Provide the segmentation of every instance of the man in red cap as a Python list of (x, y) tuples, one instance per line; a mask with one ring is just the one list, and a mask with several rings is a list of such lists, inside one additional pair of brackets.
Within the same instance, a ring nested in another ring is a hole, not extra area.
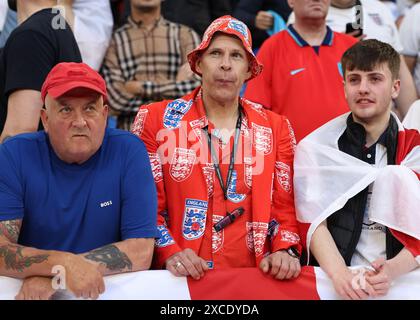
[(197, 280), (210, 268), (258, 267), (278, 279), (296, 278), (300, 274), (299, 254), (301, 250), (295, 216), (292, 181), (292, 165), (295, 142), (293, 132), (287, 119), (264, 109), (259, 105), (238, 97), (244, 82), (259, 75), (263, 67), (253, 55), (251, 35), (245, 24), (229, 16), (224, 16), (215, 20), (205, 32), (202, 43), (187, 56), (192, 70), (202, 77), (202, 86), (180, 99), (155, 103), (141, 107), (133, 126), (133, 132), (146, 143), (158, 192), (158, 229), (160, 235), (155, 244), (155, 267), (167, 269), (176, 276), (191, 276)]
[[(95, 298), (105, 290), (103, 276), (109, 274), (148, 269), (151, 263), (154, 239), (156, 235), (156, 190), (145, 147), (138, 138), (127, 132), (114, 129), (106, 129), (108, 106), (104, 104), (107, 96), (105, 82), (98, 73), (84, 63), (60, 63), (53, 68), (46, 78), (41, 91), (41, 97), (46, 107), (40, 112), (45, 131), (16, 135), (0, 145), (0, 275), (25, 279), (17, 299), (49, 299), (58, 288), (66, 288), (78, 297)], [(58, 269), (59, 274), (52, 280)]]

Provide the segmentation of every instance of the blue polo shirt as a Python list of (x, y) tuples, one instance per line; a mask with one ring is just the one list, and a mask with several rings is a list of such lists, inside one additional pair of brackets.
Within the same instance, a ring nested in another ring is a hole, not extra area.
[(142, 141), (130, 133), (115, 129), (107, 129), (102, 146), (90, 159), (81, 165), (65, 163), (58, 158), (51, 146), (47, 134), (43, 131), (15, 136), (0, 146), (0, 221), (23, 219), (18, 243), (24, 245), (41, 249), (66, 251), (76, 253), (82, 253), (112, 243), (131, 238), (156, 238), (157, 195), (147, 152)]

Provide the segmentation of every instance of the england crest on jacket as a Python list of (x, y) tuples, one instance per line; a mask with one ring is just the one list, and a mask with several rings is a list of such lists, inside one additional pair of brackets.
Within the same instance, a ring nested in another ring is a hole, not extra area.
[(237, 193), (237, 171), (235, 170), (233, 170), (232, 174), (232, 178), (227, 191), (227, 198), (232, 202), (237, 203), (241, 202), (246, 198), (246, 194), (241, 194)]
[(173, 154), (170, 166), (170, 175), (176, 182), (180, 182), (186, 179), (190, 176), (193, 169), (193, 166), (196, 160), (196, 155), (194, 150), (181, 148), (176, 148)]
[(140, 109), (138, 112), (131, 131), (136, 135), (140, 137), (141, 137), (144, 128), (144, 124), (148, 113), (148, 109)]
[[(221, 230), (217, 232), (212, 227), (212, 253), (214, 253), (218, 251), (223, 247), (224, 237), (224, 229)], [(224, 216), (218, 215), (213, 214), (213, 225), (214, 225), (224, 218)]]
[(276, 161), (275, 166), (277, 181), (284, 191), (290, 193), (292, 188), (291, 185), (291, 178), (290, 174), (291, 174), (290, 166), (280, 161)]
[(194, 199), (186, 199), (184, 211), (183, 228), (183, 237), (188, 240), (194, 240), (200, 237), (204, 234), (205, 229), (206, 217), (208, 205), (207, 201), (200, 200)]
[(155, 241), (155, 243), (156, 247), (160, 248), (168, 246), (174, 244), (175, 242), (171, 235), (170, 234), (166, 226), (164, 225), (158, 225), (157, 228), (158, 234), (159, 232), (159, 236)]
[(204, 115), (202, 118), (190, 121), (189, 123), (192, 129), (198, 140), (202, 143), (202, 131), (204, 130), (200, 129), (204, 127), (207, 125), (207, 119)]
[(214, 188), (214, 179), (215, 169), (213, 164), (211, 163), (207, 163), (201, 167), (206, 180), (207, 189), (207, 193), (209, 198), (213, 196)]
[(246, 222), (247, 235), (246, 239), (248, 249), (250, 252), (254, 252), (256, 256), (263, 254), (265, 242), (268, 230), (268, 223), (262, 222), (257, 222)]
[(151, 171), (152, 169), (153, 176), (155, 183), (157, 183), (163, 180), (162, 164), (161, 163), (159, 155), (156, 153), (148, 153), (151, 166)]
[(252, 123), (253, 136), (253, 140), (255, 147), (257, 151), (263, 153), (264, 155), (271, 154), (273, 141), (272, 132), (271, 128), (266, 127), (258, 125), (254, 123)]
[(267, 115), (264, 108), (261, 104), (257, 103), (254, 102), (246, 99), (243, 99), (248, 105), (262, 117), (266, 120), (267, 120)]
[(174, 129), (179, 128), (180, 124), (181, 121), (185, 114), (191, 107), (193, 103), (193, 101), (192, 100), (186, 101), (182, 99), (177, 99), (167, 104), (164, 114), (163, 119), (163, 124), (165, 128), (170, 129)]
[(250, 157), (244, 157), (244, 166), (245, 170), (244, 181), (246, 186), (250, 189), (252, 188), (252, 158)]

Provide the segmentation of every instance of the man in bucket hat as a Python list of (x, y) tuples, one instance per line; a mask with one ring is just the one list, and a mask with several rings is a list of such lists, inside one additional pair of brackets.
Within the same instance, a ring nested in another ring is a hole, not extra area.
[(227, 15), (215, 20), (205, 32), (202, 43), (187, 56), (192, 70), (202, 77), (202, 86), (180, 99), (141, 106), (133, 126), (133, 132), (144, 141), (148, 150), (154, 177), (158, 191), (158, 229), (160, 235), (155, 244), (155, 267), (167, 269), (176, 276), (191, 276), (195, 279), (200, 279), (209, 268), (259, 267), (265, 272), (278, 279), (296, 278), (300, 272), (299, 255), (300, 247), (294, 208), (292, 180), (292, 165), (295, 142), (293, 132), (287, 119), (264, 109), (259, 105), (239, 97), (239, 92), (244, 82), (259, 75), (263, 67), (253, 55), (251, 35), (244, 23)]
[[(0, 146), (0, 275), (25, 279), (17, 299), (49, 299), (57, 289), (68, 289), (78, 297), (95, 298), (105, 290), (103, 276), (109, 274), (148, 269), (152, 260), (154, 238), (156, 234), (156, 191), (145, 147), (139, 139), (130, 133), (114, 129), (106, 129), (108, 106), (103, 103), (107, 95), (105, 83), (101, 76), (87, 65), (82, 63), (60, 63), (49, 72), (41, 91), (41, 97), (46, 107), (40, 112), (45, 131), (18, 135), (9, 139)], [(57, 269), (60, 277), (59, 286), (51, 286), (57, 283)]]

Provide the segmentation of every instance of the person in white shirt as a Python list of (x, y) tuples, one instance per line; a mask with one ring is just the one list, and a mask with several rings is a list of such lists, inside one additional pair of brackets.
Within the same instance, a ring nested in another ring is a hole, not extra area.
[(396, 0), (396, 3), (399, 11), (401, 15), (405, 15), (416, 2), (420, 2), (417, 0)]
[(97, 72), (101, 66), (112, 35), (113, 24), (113, 20), (110, 2), (102, 0), (59, 0), (58, 5), (64, 6), (66, 19), (72, 28), (81, 53), (83, 62), (87, 64)]
[(412, 105), (409, 110), (409, 111), (402, 122), (405, 128), (415, 129), (419, 131), (420, 133), (420, 99), (415, 102)]
[(403, 54), (409, 70), (414, 73), (414, 77), (418, 93), (420, 94), (420, 2), (411, 8), (411, 9), (406, 15), (402, 22), (400, 29), (400, 37), (404, 47)]
[(381, 0), (380, 1), (387, 6), (391, 13), (393, 17), (395, 22), (397, 21), (400, 16), (400, 12), (397, 5), (395, 1)]
[(3, 28), (6, 18), (6, 17), (8, 10), (8, 6), (6, 1), (0, 1), (0, 33)]

